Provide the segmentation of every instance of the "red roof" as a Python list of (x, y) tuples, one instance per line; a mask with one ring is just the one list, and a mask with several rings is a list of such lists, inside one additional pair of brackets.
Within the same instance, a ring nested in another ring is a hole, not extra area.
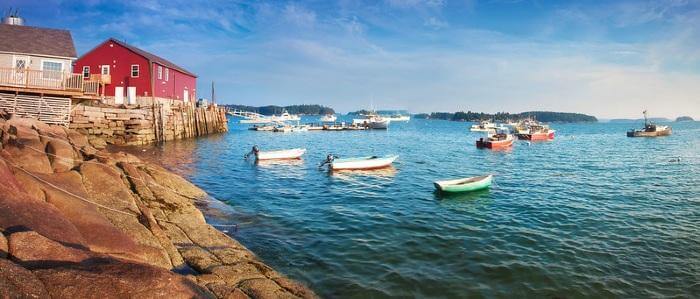
[(108, 41), (110, 41), (120, 45), (145, 58), (152, 63), (154, 62), (169, 68), (177, 70), (185, 74), (189, 75), (193, 77), (198, 77), (194, 74), (181, 67), (163, 58), (151, 53), (121, 41), (111, 37)]
[(27, 26), (0, 24), (0, 52), (7, 52), (53, 56), (73, 58), (77, 56), (72, 37), (70, 32), (66, 30), (44, 28)]

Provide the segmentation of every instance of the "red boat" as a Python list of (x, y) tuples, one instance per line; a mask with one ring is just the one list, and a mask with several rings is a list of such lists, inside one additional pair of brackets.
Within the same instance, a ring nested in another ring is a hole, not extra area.
[(554, 140), (555, 130), (550, 129), (546, 126), (534, 125), (529, 127), (529, 131), (517, 134), (518, 139), (535, 141), (542, 140)]
[(507, 134), (495, 134), (490, 136), (485, 140), (483, 137), (476, 141), (476, 147), (481, 148), (498, 149), (512, 147), (514, 139), (513, 135)]

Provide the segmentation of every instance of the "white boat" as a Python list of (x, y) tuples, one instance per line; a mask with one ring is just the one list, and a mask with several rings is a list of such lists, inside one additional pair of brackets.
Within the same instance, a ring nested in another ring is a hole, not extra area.
[(396, 122), (405, 122), (410, 121), (410, 116), (397, 114), (398, 115), (384, 116), (382, 117), (385, 118), (391, 121)]
[(360, 157), (356, 158), (336, 159), (334, 158), (330, 159), (330, 170), (363, 170), (378, 169), (388, 167), (398, 158), (398, 155), (390, 155), (388, 156), (380, 157), (376, 156)]
[(489, 121), (483, 121), (478, 124), (479, 125), (476, 124), (471, 126), (470, 131), (475, 132), (488, 132), (495, 129), (497, 125)]
[(306, 149), (298, 148), (285, 150), (267, 151), (260, 151), (255, 146), (252, 152), (255, 156), (257, 160), (266, 160), (289, 159), (299, 159), (305, 153)]
[(336, 115), (332, 114), (329, 114), (322, 116), (320, 119), (321, 122), (335, 122), (337, 119)]
[(291, 132), (305, 132), (309, 130), (307, 125), (281, 125), (276, 127), (272, 130), (275, 132), (284, 132), (282, 133)]
[(391, 120), (378, 115), (373, 113), (365, 116), (365, 118), (359, 119), (353, 119), (353, 126), (361, 126), (366, 127), (372, 129), (388, 129), (389, 123), (390, 125)]
[(274, 121), (278, 122), (295, 121), (299, 121), (301, 118), (297, 115), (289, 114), (285, 109), (282, 114), (278, 116), (276, 115), (271, 116), (271, 120)]

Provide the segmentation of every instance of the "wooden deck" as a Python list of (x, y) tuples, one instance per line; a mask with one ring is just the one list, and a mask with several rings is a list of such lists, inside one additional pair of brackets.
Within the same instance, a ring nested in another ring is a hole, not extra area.
[(98, 96), (100, 83), (91, 78), (85, 79), (82, 74), (74, 74), (66, 72), (54, 71), (48, 71), (8, 68), (0, 68), (0, 91), (21, 92), (50, 95), (71, 96), (93, 95)]

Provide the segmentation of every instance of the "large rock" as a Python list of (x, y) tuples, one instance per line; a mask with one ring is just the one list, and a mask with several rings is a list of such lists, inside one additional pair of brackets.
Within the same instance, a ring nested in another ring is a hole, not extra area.
[(50, 295), (55, 298), (213, 298), (212, 294), (192, 281), (163, 269), (145, 265), (119, 261), (111, 259), (96, 260), (75, 265), (45, 269), (34, 270), (35, 275), (43, 282)]
[(61, 263), (80, 263), (92, 256), (89, 251), (74, 248), (65, 246), (57, 242), (51, 240), (33, 231), (27, 231), (25, 232), (18, 232), (10, 235), (8, 239), (9, 253), (14, 260), (27, 268), (40, 267), (48, 263), (54, 264)]
[(7, 240), (1, 230), (0, 233), (0, 259), (5, 258), (7, 257), (8, 249), (8, 244)]
[(0, 259), (0, 298), (50, 298), (50, 297), (43, 284), (32, 272), (6, 259)]
[(33, 230), (51, 239), (78, 247), (86, 247), (85, 241), (80, 233), (73, 224), (69, 221), (52, 205), (41, 200), (33, 198), (22, 190), (21, 185), (15, 180), (14, 176), (7, 176), (9, 171), (4, 163), (0, 161), (0, 182), (4, 182), (0, 186), (0, 229), (4, 230), (6, 234), (21, 231)]
[(66, 142), (62, 140), (52, 140), (47, 143), (46, 148), (46, 152), (52, 168), (54, 172), (66, 172), (71, 170), (75, 166), (74, 160), (76, 155), (74, 151), (72, 146)]

